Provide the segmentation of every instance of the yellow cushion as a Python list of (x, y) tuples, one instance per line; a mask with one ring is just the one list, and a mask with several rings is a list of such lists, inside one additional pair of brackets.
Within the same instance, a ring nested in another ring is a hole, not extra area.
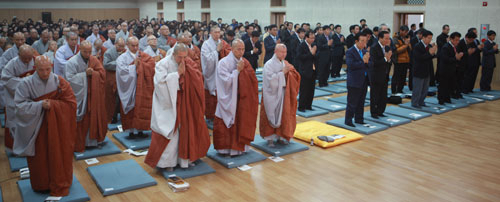
[[(298, 124), (297, 124), (294, 136), (296, 138), (307, 142), (311, 142), (311, 138), (315, 138), (313, 140), (315, 145), (319, 146), (324, 148), (331, 147), (350, 142), (362, 139), (363, 136), (351, 131), (341, 128), (329, 125), (328, 124), (316, 121), (308, 121)], [(338, 139), (333, 142), (328, 142), (319, 140), (316, 136), (324, 136), (335, 135), (333, 134), (344, 135), (346, 136), (344, 138)]]

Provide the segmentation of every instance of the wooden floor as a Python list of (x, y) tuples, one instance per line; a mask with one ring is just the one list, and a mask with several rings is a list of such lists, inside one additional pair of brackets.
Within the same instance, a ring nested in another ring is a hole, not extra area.
[[(124, 193), (103, 197), (86, 171), (87, 166), (84, 161), (74, 161), (74, 173), (93, 201), (266, 201), (437, 201), (500, 201), (500, 100), (475, 105), (443, 114), (437, 115), (370, 135), (359, 141), (324, 150), (314, 146), (307, 151), (284, 156), (285, 161), (277, 163), (267, 160), (249, 165), (254, 168), (244, 172), (237, 169), (228, 169), (207, 158), (203, 159), (215, 169), (217, 173), (188, 179), (192, 189), (182, 193), (173, 193), (166, 184), (166, 180), (149, 167), (143, 163), (144, 157), (132, 157), (125, 153), (97, 158), (101, 164), (128, 159), (134, 159), (151, 175), (156, 179), (158, 185)], [(19, 174), (10, 172), (7, 158), (4, 153), (3, 130), (0, 134), (0, 185), (2, 189), (4, 202), (20, 201), (21, 197), (16, 185)], [(345, 110), (309, 119), (298, 117), (298, 122), (309, 120), (325, 121), (344, 116)], [(123, 150), (124, 147), (109, 134), (109, 138)], [(496, 90), (500, 87), (497, 83)]]

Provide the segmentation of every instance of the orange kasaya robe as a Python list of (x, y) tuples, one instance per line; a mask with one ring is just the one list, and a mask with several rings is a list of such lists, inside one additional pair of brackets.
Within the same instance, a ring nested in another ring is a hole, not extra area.
[(296, 126), (297, 97), (300, 86), (300, 74), (294, 69), (296, 68), (291, 67), (289, 73), (285, 74), (286, 82), (286, 86), (283, 103), (283, 109), (281, 122), (281, 126), (278, 128), (273, 128), (269, 123), (265, 109), (263, 98), (263, 96), (261, 100), (260, 117), (259, 128), (261, 137), (266, 137), (275, 134), (285, 139), (289, 140), (293, 137)]
[(120, 108), (120, 112), (121, 116), (122, 126), (124, 130), (134, 128), (138, 130), (150, 130), (151, 115), (152, 105), (152, 98), (154, 90), (154, 82), (155, 64), (155, 60), (147, 54), (141, 51), (140, 50), (139, 55), (140, 60), (136, 67), (137, 77), (135, 99), (135, 107), (126, 114), (123, 111), (123, 107)]
[(245, 65), (244, 69), (239, 73), (238, 80), (238, 96), (235, 120), (234, 124), (229, 128), (227, 128), (224, 122), (221, 118), (215, 117), (214, 124), (213, 140), (214, 148), (218, 150), (223, 149), (230, 149), (240, 151), (244, 151), (245, 145), (249, 145), (254, 140), (258, 110), (258, 82), (254, 71), (248, 60), (243, 58)]
[(89, 135), (89, 139), (93, 140), (97, 140), (98, 143), (104, 141), (107, 131), (106, 107), (105, 102), (105, 87), (106, 73), (102, 65), (98, 59), (94, 56), (90, 56), (88, 64), (88, 67), (93, 69), (94, 71), (91, 76), (87, 77), (88, 86), (87, 90), (88, 94), (87, 99), (87, 110), (82, 120), (77, 123), (77, 133), (75, 147), (75, 152), (84, 152), (87, 133), (87, 131)]
[(188, 55), (192, 61), (193, 60), (196, 64), (198, 64), (199, 71), (202, 72), (201, 61), (201, 51), (197, 46), (193, 45), (192, 46), (193, 48), (191, 49), (190, 47), (188, 50)]
[(45, 111), (44, 116), (35, 144), (35, 155), (31, 157), (27, 157), (28, 167), (30, 171), (30, 181), (33, 190), (39, 191), (50, 190), (50, 196), (65, 196), (69, 194), (69, 189), (72, 185), (73, 173), (73, 169), (72, 164), (76, 130), (76, 110), (77, 106), (75, 97), (72, 88), (68, 82), (59, 76), (59, 85), (57, 90), (37, 98), (35, 101), (50, 99), (50, 109)]
[[(185, 73), (180, 77), (179, 82), (181, 90), (178, 91), (176, 104), (177, 112), (176, 129), (179, 129), (178, 157), (184, 159), (189, 159), (190, 161), (194, 161), (205, 156), (210, 146), (210, 139), (203, 115), (204, 115), (204, 91), (203, 78), (202, 74), (199, 70), (198, 64), (190, 59), (185, 59)], [(145, 160), (145, 163), (154, 168), (155, 168), (162, 154), (166, 148), (169, 142), (169, 140), (160, 134), (153, 131), (151, 144)]]
[(95, 56), (100, 60), (98, 61), (102, 62), (100, 63), (103, 64), (104, 54), (107, 50), (107, 47), (106, 49), (103, 45), (101, 48), (100, 54)]
[[(217, 96), (215, 95), (211, 95), (210, 92), (211, 91), (205, 90), (205, 101), (206, 105), (205, 116), (207, 119), (213, 119), (215, 118), (215, 114), (217, 103)], [(222, 40), (220, 40), (223, 45), (222, 44), (222, 48), (219, 52), (219, 60), (227, 56), (231, 51), (231, 47), (226, 41)], [(201, 58), (200, 60), (200, 65), (201, 63)]]

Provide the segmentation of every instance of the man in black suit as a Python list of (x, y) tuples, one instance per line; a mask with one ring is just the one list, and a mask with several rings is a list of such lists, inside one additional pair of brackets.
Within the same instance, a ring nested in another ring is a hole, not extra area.
[(453, 32), (449, 37), (449, 41), (441, 47), (441, 51), (439, 55), (440, 67), (438, 74), (439, 74), (440, 81), (438, 87), (438, 96), (439, 104), (444, 105), (444, 102), (451, 103), (451, 96), (454, 90), (457, 77), (457, 68), (459, 68), (459, 64), (463, 57), (464, 53), (457, 50), (460, 40), (461, 34), (457, 32)]
[(276, 44), (281, 43), (281, 41), (278, 36), (277, 33), (277, 26), (274, 24), (273, 24), (269, 26), (269, 36), (264, 39), (265, 52), (264, 63), (265, 63), (270, 59), (271, 59), (274, 54), (274, 51)]
[(355, 42), (354, 41), (354, 37), (358, 32), (359, 34), (360, 28), (358, 25), (351, 25), (349, 29), (349, 30), (351, 34), (347, 36), (345, 42), (348, 49), (352, 47), (353, 46)]
[[(439, 58), (440, 53), (440, 49), (447, 43), (449, 39), (449, 35), (448, 34), (450, 30), (449, 25), (446, 24), (442, 26), (442, 32), (436, 39), (436, 41), (438, 49), (437, 54), (438, 58), (437, 59), (437, 66), (434, 84), (436, 81), (439, 82), (439, 75), (438, 73), (440, 69), (440, 56)], [(432, 77), (430, 82), (433, 83), (432, 79)]]
[(484, 42), (483, 54), (482, 63), (482, 68), (480, 84), (480, 90), (483, 91), (490, 91), (491, 89), (491, 83), (494, 69), (496, 66), (495, 54), (499, 53), (498, 49), (498, 45), (494, 41), (496, 36), (496, 32), (492, 30), (491, 30), (487, 32), (487, 34), (488, 39)]
[(297, 52), (297, 48), (304, 39), (305, 35), (305, 31), (303, 28), (299, 28), (292, 36), (290, 39), (290, 44), (287, 48), (288, 53), (287, 54), (287, 61), (295, 66), (297, 66), (296, 59)]
[(411, 38), (410, 43), (411, 45), (410, 60), (409, 78), (408, 85), (410, 91), (412, 91), (413, 87), (413, 67), (414, 63), (413, 62), (414, 59), (413, 54), (413, 50), (417, 43), (419, 43), (422, 38), (422, 35), (420, 30), (416, 31), (415, 30), (414, 37)]
[(288, 48), (290, 40), (290, 39), (293, 33), (293, 24), (292, 22), (288, 22), (286, 23), (285, 24), (285, 28), (281, 30), (280, 35), (281, 42), (285, 44)]
[(473, 92), (473, 90), (476, 80), (479, 68), (481, 64), (481, 54), (484, 44), (481, 44), (477, 39), (477, 34), (472, 31), (466, 34), (465, 38), (465, 42), (467, 42), (467, 49), (469, 50), (473, 50), (469, 55), (468, 57), (467, 64), (464, 75), (464, 81), (462, 89), (462, 92), (466, 94)]
[(365, 49), (367, 41), (367, 37), (365, 33), (359, 33), (354, 36), (355, 44), (351, 48), (347, 50), (346, 54), (347, 74), (347, 90), (348, 88), (347, 97), (347, 105), (345, 117), (345, 124), (352, 127), (356, 127), (352, 122), (353, 117), (355, 119), (355, 123), (364, 124), (363, 110), (366, 96), (368, 81), (367, 70), (368, 72), (368, 65), (370, 58), (370, 54)]
[(433, 33), (427, 30), (423, 29), (418, 31), (420, 31), (422, 36), (422, 40), (416, 44), (413, 50), (413, 87), (411, 104), (413, 107), (420, 108), (427, 105), (424, 104), (425, 97), (427, 96), (431, 71), (433, 63), (432, 59), (436, 56), (437, 48), (434, 43), (432, 46), (430, 43), (432, 41)]
[(413, 38), (415, 36), (416, 30), (416, 25), (415, 24), (411, 24), (409, 33), (407, 34), (411, 37), (409, 38)]
[(387, 96), (388, 80), (387, 73), (391, 65), (391, 61), (392, 51), (390, 47), (390, 41), (391, 41), (389, 32), (385, 31), (380, 31), (378, 37), (378, 43), (374, 44), (370, 49), (370, 64), (368, 70), (369, 79), (370, 83), (370, 108), (371, 116), (376, 119), (380, 116), (385, 117), (383, 114), (385, 110), (387, 101)]
[(320, 87), (328, 86), (328, 82), (327, 81), (330, 74), (331, 54), (331, 48), (333, 43), (333, 39), (331, 39), (330, 35), (330, 31), (331, 31), (329, 26), (325, 25), (322, 29), (323, 30), (323, 34), (318, 34), (316, 41), (317, 41), (318, 53), (317, 52), (318, 66), (318, 78), (319, 82), (318, 82)]
[(314, 64), (317, 47), (313, 42), (315, 41), (315, 35), (313, 31), (308, 31), (305, 35), (305, 40), (301, 43), (297, 49), (297, 57), (295, 62), (297, 63), (299, 72), (301, 76), (301, 80), (299, 92), (299, 99), (298, 110), (304, 113), (306, 109), (312, 110), (312, 103), (314, 95), (315, 85), (315, 72), (316, 68)]
[(251, 35), (254, 30), (254, 25), (252, 24), (249, 25), (244, 28), (246, 29), (246, 33), (242, 36), (241, 35), (241, 40), (246, 41), (248, 39), (250, 39)]
[(340, 77), (340, 71), (342, 66), (343, 60), (343, 58), (345, 54), (345, 50), (344, 45), (345, 47), (345, 41), (344, 37), (341, 33), (341, 29), (342, 29), (341, 25), (337, 25), (336, 24), (334, 33), (332, 37), (333, 41), (332, 54), (332, 63), (331, 68), (332, 66), (331, 73), (331, 77)]
[(258, 66), (258, 62), (259, 56), (262, 52), (261, 42), (260, 44), (259, 39), (260, 35), (258, 31), (253, 31), (251, 34), (252, 37), (244, 41), (245, 47), (245, 52), (243, 56), (243, 57), (247, 59), (252, 66), (255, 71)]

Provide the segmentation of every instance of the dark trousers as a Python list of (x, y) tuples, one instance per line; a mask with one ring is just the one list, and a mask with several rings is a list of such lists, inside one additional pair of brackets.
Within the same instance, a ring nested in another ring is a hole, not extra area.
[(387, 82), (383, 83), (370, 83), (370, 111), (372, 116), (376, 116), (384, 113), (385, 111), (386, 106), (387, 102), (387, 92), (388, 86)]
[(391, 83), (391, 89), (393, 94), (400, 93), (402, 93), (405, 85), (407, 72), (410, 67), (409, 63), (399, 63), (395, 64), (395, 65)]
[(431, 65), (430, 70), (431, 74), (430, 72), (429, 83), (429, 85), (432, 86), (436, 86), (436, 82), (435, 75), (434, 67), (435, 66)]
[(489, 91), (491, 90), (491, 86), (492, 78), (494, 70), (494, 67), (484, 67), (483, 65), (482, 69), (480, 83), (480, 90), (483, 91)]
[(416, 77), (414, 77), (413, 80), (413, 87), (414, 87), (412, 91), (411, 104), (414, 107), (424, 106), (424, 101), (426, 97), (428, 92), (429, 83), (429, 77), (422, 78)]
[(300, 110), (304, 110), (312, 107), (312, 102), (314, 97), (315, 85), (315, 79), (314, 75), (312, 78), (301, 77), (299, 93), (299, 104), (298, 109)]
[(451, 96), (453, 93), (455, 86), (455, 81), (456, 79), (455, 74), (451, 73), (445, 73), (447, 74), (442, 73), (440, 74), (439, 75), (440, 81), (438, 87), (438, 100), (444, 102), (451, 101)]
[(363, 122), (364, 120), (363, 114), (364, 112), (364, 107), (367, 90), (367, 84), (368, 82), (366, 78), (362, 88), (351, 87), (347, 87), (348, 92), (347, 93), (347, 106), (345, 114), (345, 123), (352, 123), (352, 119), (354, 118), (356, 123), (357, 122)]
[(476, 81), (479, 68), (479, 65), (468, 65), (464, 75), (463, 91), (461, 92), (467, 93), (472, 92)]
[[(319, 86), (326, 86), (328, 85), (328, 81), (327, 83), (330, 73), (330, 66), (331, 60), (327, 60), (329, 61), (321, 61), (317, 63), (319, 63), (318, 76), (318, 80)], [(318, 67), (317, 65), (316, 67)]]
[(332, 66), (330, 73), (331, 73), (331, 77), (340, 77), (340, 73), (343, 61), (343, 56), (332, 56), (332, 63), (331, 68)]
[(412, 91), (413, 87), (413, 68), (410, 64), (408, 78), (408, 86), (410, 91)]
[(453, 98), (457, 98), (460, 97), (463, 90), (462, 87), (463, 87), (465, 70), (464, 69), (459, 67), (457, 70), (453, 79), (454, 79), (454, 85), (452, 95)]

